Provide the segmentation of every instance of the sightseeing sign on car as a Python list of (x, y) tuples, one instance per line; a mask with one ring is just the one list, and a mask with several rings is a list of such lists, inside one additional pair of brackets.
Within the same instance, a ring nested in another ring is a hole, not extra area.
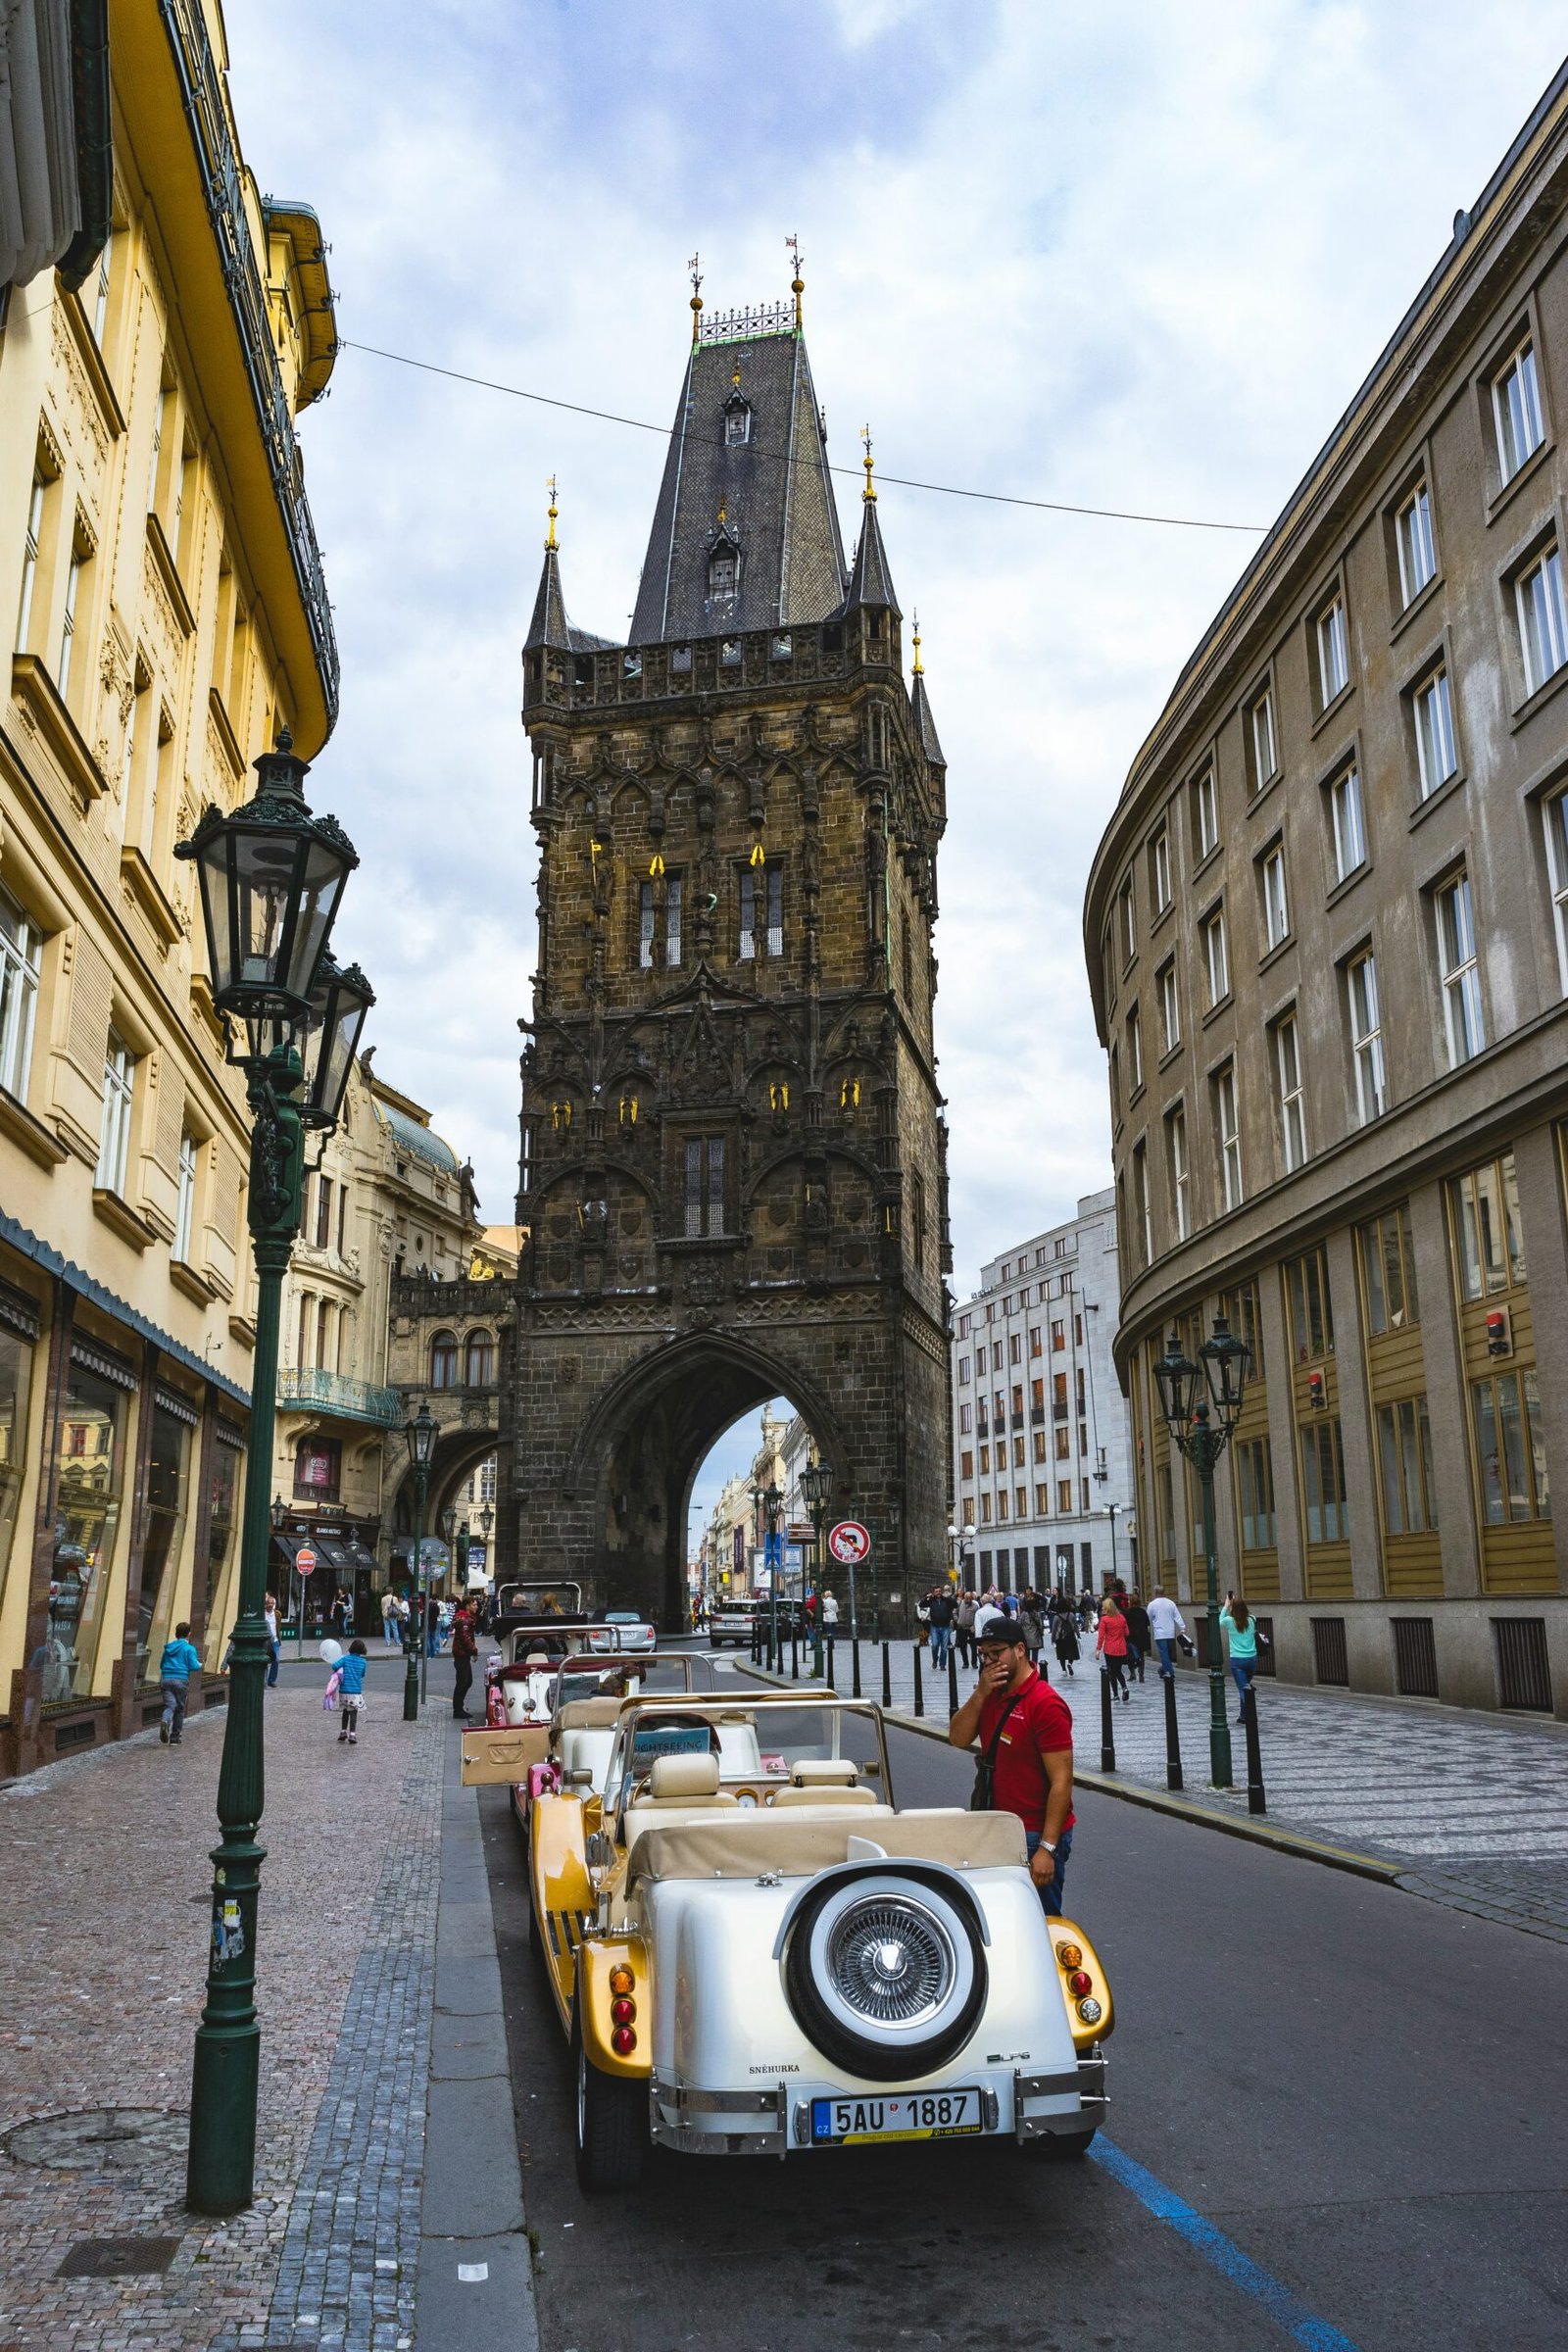
[(871, 1540), (869, 1532), (862, 1523), (847, 1519), (836, 1524), (827, 1536), (827, 1548), (832, 1558), (841, 1566), (857, 1567), (864, 1563), (871, 1551)]

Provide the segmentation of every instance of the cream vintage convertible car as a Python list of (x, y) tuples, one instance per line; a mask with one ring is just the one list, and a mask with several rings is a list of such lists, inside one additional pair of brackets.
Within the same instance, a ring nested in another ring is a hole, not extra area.
[(1044, 1916), (1014, 1816), (895, 1806), (881, 1711), (868, 1703), (784, 1694), (736, 1698), (643, 1693), (617, 1705), (602, 1773), (536, 1795), (530, 1812), (529, 1872), (535, 1936), (574, 2068), (578, 2178), (589, 2191), (633, 2185), (650, 2149), (807, 2158), (847, 2147), (963, 2136), (1004, 2138), (1044, 2153), (1082, 2154), (1105, 2111), (1105, 2041), (1114, 2018), (1104, 1972), (1081, 1928)]

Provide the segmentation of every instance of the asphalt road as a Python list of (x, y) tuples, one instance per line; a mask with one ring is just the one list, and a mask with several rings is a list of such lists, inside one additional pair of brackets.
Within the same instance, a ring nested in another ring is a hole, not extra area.
[[(776, 2162), (659, 2157), (634, 2197), (586, 2201), (572, 2172), (568, 2056), (528, 1942), (522, 1849), (503, 1790), (479, 1792), (503, 1972), (525, 2201), (536, 2247), (542, 2352), (663, 2352), (690, 2346), (769, 2352), (942, 2347), (1250, 2352), (1296, 2341), (1319, 2352), (1559, 2350), (1568, 2338), (1568, 2200), (1561, 2156), (1568, 2111), (1563, 1955), (1551, 1943), (1102, 1796), (1081, 1800), (1067, 1903), (1094, 1935), (1117, 1994), (1107, 2162), (1041, 2166), (1008, 2148), (910, 2148)], [(898, 1801), (964, 1803), (972, 1772), (964, 1759), (912, 1733), (890, 1733)]]

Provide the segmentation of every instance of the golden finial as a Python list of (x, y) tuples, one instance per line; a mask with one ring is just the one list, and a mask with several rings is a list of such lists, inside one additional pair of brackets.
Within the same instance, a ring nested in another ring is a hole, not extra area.
[(650, 878), (656, 881), (662, 879), (665, 872), (665, 866), (662, 855), (656, 851), (649, 867)]
[(727, 525), (727, 504), (721, 501), (717, 514), (717, 523), (721, 528)]
[(923, 666), (920, 656), (921, 636), (917, 612), (913, 615), (913, 674), (917, 676), (923, 674)]
[(742, 382), (740, 363), (737, 359), (732, 374), (732, 385), (738, 391)]
[(694, 348), (699, 340), (700, 320), (703, 305), (701, 294), (702, 274), (700, 269), (700, 254), (694, 252), (688, 264), (693, 289), (690, 305), (692, 313), (692, 338)]
[(860, 436), (866, 453), (862, 462), (866, 478), (863, 499), (869, 503), (875, 503), (877, 495), (872, 478), (874, 461), (872, 454), (871, 429), (868, 423), (862, 426)]
[(557, 477), (553, 474), (548, 480), (547, 487), (550, 495), (548, 535), (545, 544), (547, 552), (557, 550), (556, 523), (559, 510), (557, 504)]
[(785, 240), (787, 248), (791, 251), (794, 270), (791, 287), (795, 306), (795, 324), (797, 332), (801, 330), (803, 321), (802, 298), (804, 293), (804, 284), (798, 236), (792, 233)]

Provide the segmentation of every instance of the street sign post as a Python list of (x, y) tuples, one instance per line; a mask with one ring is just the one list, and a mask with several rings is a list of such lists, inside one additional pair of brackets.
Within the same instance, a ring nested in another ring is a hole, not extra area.
[(861, 1522), (846, 1518), (837, 1523), (828, 1534), (827, 1547), (834, 1560), (848, 1570), (851, 1635), (852, 1642), (858, 1638), (857, 1570), (870, 1558), (872, 1546), (870, 1533)]
[(300, 1577), (299, 1613), (296, 1651), (297, 1659), (302, 1659), (305, 1624), (306, 1596), (309, 1579), (318, 1565), (317, 1552), (308, 1544), (302, 1544), (295, 1557), (295, 1568)]

